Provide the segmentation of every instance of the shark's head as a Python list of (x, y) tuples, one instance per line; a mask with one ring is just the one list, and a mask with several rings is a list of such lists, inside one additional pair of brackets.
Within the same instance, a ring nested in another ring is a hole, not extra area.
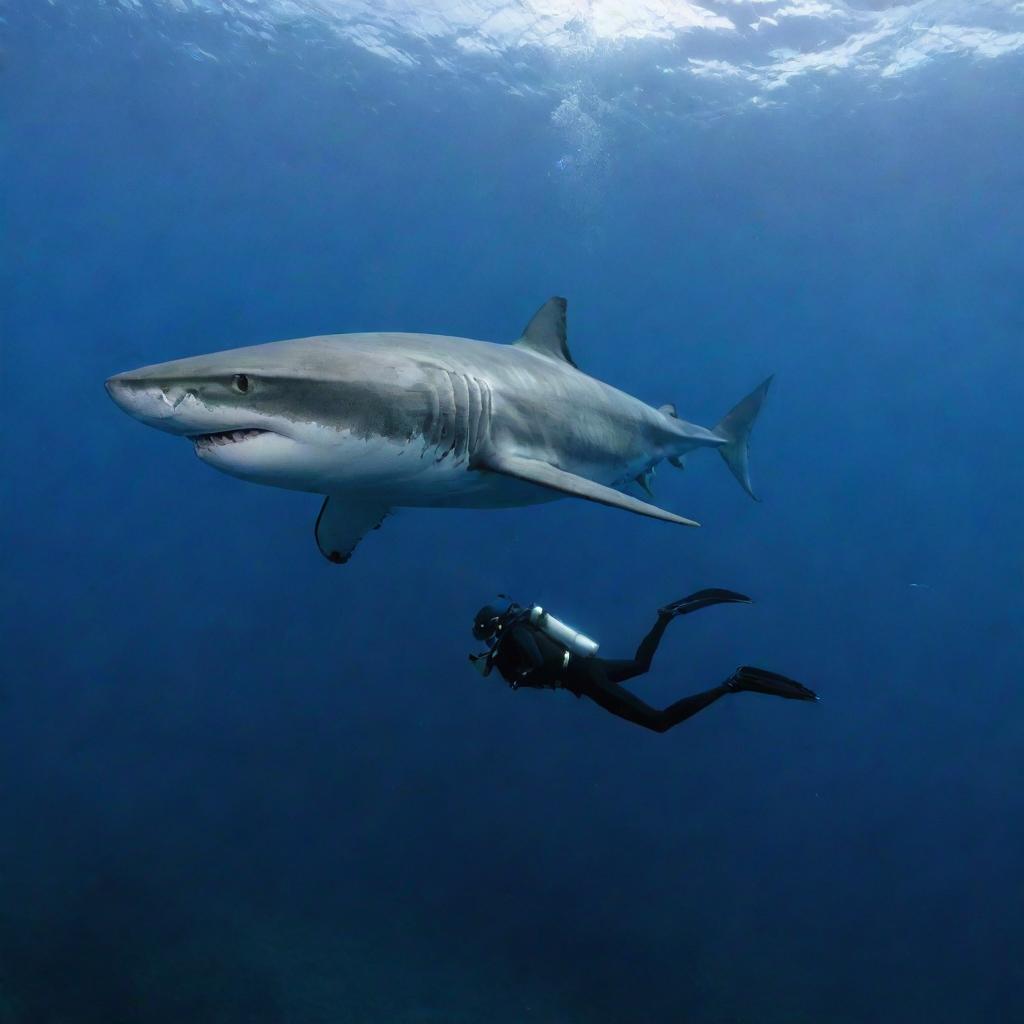
[(105, 383), (109, 395), (125, 412), (147, 425), (191, 440), (200, 459), (221, 471), (254, 482), (296, 489), (325, 492), (342, 464), (360, 461), (356, 447), (365, 447), (386, 402), (386, 396), (369, 391), (347, 363), (318, 339), (305, 339), (232, 350), (154, 365), (113, 376)]

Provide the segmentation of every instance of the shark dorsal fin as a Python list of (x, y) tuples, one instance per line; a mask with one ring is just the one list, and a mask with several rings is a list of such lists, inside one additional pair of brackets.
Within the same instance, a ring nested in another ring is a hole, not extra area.
[(559, 297), (551, 297), (535, 314), (515, 344), (532, 350), (542, 355), (562, 360), (575, 367), (567, 342), (566, 323), (566, 299)]

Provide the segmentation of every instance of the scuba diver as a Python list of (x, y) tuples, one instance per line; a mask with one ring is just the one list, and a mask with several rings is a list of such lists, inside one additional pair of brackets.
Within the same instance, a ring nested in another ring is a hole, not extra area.
[(650, 706), (619, 684), (647, 672), (668, 624), (677, 617), (720, 603), (751, 603), (750, 597), (724, 589), (705, 589), (660, 608), (655, 624), (639, 645), (633, 660), (615, 660), (596, 657), (598, 644), (558, 620), (539, 607), (524, 608), (512, 602), (503, 610), (489, 604), (480, 609), (473, 623), (473, 636), (487, 645), (487, 651), (469, 658), (485, 677), (495, 668), (512, 688), (565, 688), (579, 697), (586, 696), (612, 714), (662, 734), (726, 695), (739, 692), (757, 692), (794, 700), (817, 701), (817, 694), (800, 683), (781, 675), (747, 665), (739, 668), (719, 686), (681, 699), (661, 710)]

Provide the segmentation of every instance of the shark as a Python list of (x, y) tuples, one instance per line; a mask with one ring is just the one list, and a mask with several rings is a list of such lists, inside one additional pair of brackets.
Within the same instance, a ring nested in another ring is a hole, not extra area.
[(682, 469), (685, 457), (701, 447), (717, 450), (745, 491), (754, 498), (749, 469), (749, 435), (772, 380), (770, 376), (710, 429), (685, 421), (671, 403), (656, 408), (583, 372), (572, 358), (567, 339), (565, 298), (550, 298), (511, 345), (423, 333), (353, 333), (278, 341), (160, 363), (109, 377), (105, 387), (115, 403), (139, 422), (189, 440), (202, 463), (249, 482), (324, 495), (314, 532), (319, 550), (331, 563), (347, 563), (362, 538), (396, 508), (423, 507), (487, 508), (527, 506), (572, 496), (689, 528), (699, 523), (653, 504), (651, 478), (663, 460)]

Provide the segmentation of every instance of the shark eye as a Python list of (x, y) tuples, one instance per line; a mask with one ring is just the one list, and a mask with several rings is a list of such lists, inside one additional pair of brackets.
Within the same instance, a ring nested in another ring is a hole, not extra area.
[(232, 382), (235, 390), (243, 394), (248, 392), (250, 388), (250, 382), (248, 376), (245, 374), (235, 374)]

